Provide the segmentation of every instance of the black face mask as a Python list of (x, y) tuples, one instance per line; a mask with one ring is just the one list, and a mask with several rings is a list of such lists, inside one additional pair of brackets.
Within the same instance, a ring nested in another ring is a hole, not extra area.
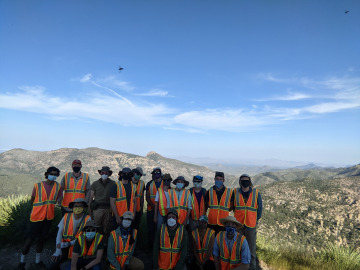
[(242, 185), (245, 189), (246, 188), (250, 186), (250, 181), (248, 180), (243, 180), (245, 181), (241, 181), (241, 187)]
[(81, 169), (81, 167), (73, 167), (73, 171), (76, 173), (78, 173)]
[(127, 174), (123, 174), (122, 179), (125, 180), (131, 180), (131, 175)]

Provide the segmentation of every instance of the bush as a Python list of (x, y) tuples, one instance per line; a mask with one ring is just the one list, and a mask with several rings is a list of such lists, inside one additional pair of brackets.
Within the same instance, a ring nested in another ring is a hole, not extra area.
[(360, 254), (358, 251), (351, 249), (337, 246), (333, 244), (329, 244), (328, 246), (321, 251), (321, 257), (322, 261), (331, 263), (337, 268), (335, 269), (340, 269), (355, 270), (360, 269)]

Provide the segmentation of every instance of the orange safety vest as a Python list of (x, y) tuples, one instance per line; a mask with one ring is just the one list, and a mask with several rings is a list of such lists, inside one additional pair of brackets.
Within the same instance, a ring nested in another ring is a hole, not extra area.
[[(152, 180), (151, 185), (150, 183), (149, 190), (146, 192), (150, 192), (150, 198), (151, 202), (155, 205), (156, 201), (155, 203), (156, 194), (158, 189), (156, 187), (155, 180)], [(147, 210), (150, 211), (154, 210), (154, 208), (153, 210), (150, 204), (147, 204)], [(163, 188), (163, 182), (162, 180), (160, 187)]]
[(223, 226), (220, 222), (220, 219), (225, 218), (229, 215), (231, 200), (232, 190), (228, 188), (225, 188), (225, 190), (220, 200), (220, 204), (218, 204), (218, 200), (216, 192), (214, 188), (212, 186), (209, 191), (209, 206), (208, 223), (212, 225), (216, 225)]
[[(168, 212), (167, 205), (167, 200), (164, 189), (160, 187), (158, 190), (159, 196), (158, 206), (158, 210), (161, 216), (166, 216), (167, 212)], [(170, 187), (169, 186), (168, 193), (170, 189)]]
[(118, 181), (117, 183), (116, 181), (117, 190), (117, 194), (115, 203), (117, 210), (117, 212), (120, 217), (122, 216), (124, 212), (129, 211), (133, 212), (135, 215), (134, 206), (134, 199), (136, 195), (136, 188), (134, 184), (130, 181), (131, 187), (131, 192), (130, 205), (127, 204), (127, 196), (125, 188), (122, 182)]
[(205, 206), (205, 193), (206, 191), (203, 187), (200, 192), (202, 193), (200, 204), (200, 206), (199, 207), (199, 203), (195, 194), (195, 192), (194, 188), (190, 188), (190, 192), (192, 195), (192, 207), (191, 216), (193, 220), (199, 220), (199, 217), (203, 215), (206, 215)]
[(191, 196), (190, 191), (185, 189), (182, 190), (182, 194), (179, 202), (175, 189), (170, 189), (169, 192), (170, 208), (173, 208), (177, 210), (178, 214), (178, 222), (179, 224), (183, 224), (185, 222), (187, 214), (188, 208), (189, 208), (188, 201), (189, 196)]
[[(63, 226), (64, 224), (62, 238), (62, 242), (69, 242), (74, 240), (77, 238), (82, 234), (82, 230), (86, 223), (90, 218), (90, 216), (88, 215), (83, 214), (82, 220), (81, 221), (75, 231), (75, 236), (74, 233), (74, 214), (72, 213), (65, 213), (64, 218), (63, 216), (64, 221)], [(73, 246), (69, 246), (69, 251), (68, 258), (71, 258), (73, 249)]]
[(88, 249), (87, 247), (86, 238), (84, 234), (81, 234), (77, 239), (78, 242), (81, 248), (81, 250), (80, 257), (84, 257), (86, 256), (88, 258), (94, 257), (95, 253), (97, 252), (97, 248), (101, 241), (102, 241), (103, 235), (96, 233), (91, 245)]
[(136, 186), (136, 184), (134, 185), (138, 188), (136, 188), (136, 212), (139, 212), (143, 209), (139, 208), (141, 207), (140, 203), (141, 205), (141, 198), (143, 197), (144, 193), (145, 184), (143, 180), (139, 180), (138, 184)]
[(237, 238), (233, 244), (230, 254), (229, 249), (226, 243), (225, 236), (226, 238), (226, 232), (222, 231), (223, 232), (219, 232), (216, 238), (220, 253), (219, 260), (220, 260), (221, 270), (227, 270), (235, 268), (241, 264), (241, 250), (245, 236), (240, 236), (242, 235), (238, 234)]
[[(196, 228), (196, 229), (192, 231), (192, 235), (195, 242), (196, 246), (197, 253), (200, 259), (200, 262), (203, 263), (209, 247), (210, 241), (213, 235), (215, 235), (215, 231), (209, 228), (207, 228), (206, 232), (203, 239), (200, 239), (198, 228)], [(209, 258), (209, 260), (214, 260), (213, 257), (212, 252), (211, 250), (211, 255)]]
[[(122, 268), (124, 265), (128, 257), (133, 253), (137, 236), (137, 231), (138, 230), (134, 229), (133, 232), (134, 243), (130, 246), (130, 237), (129, 235), (125, 244), (122, 239), (121, 235), (116, 235), (116, 231), (114, 230), (110, 233), (110, 237), (112, 237), (114, 244), (115, 249), (114, 250), (116, 259)], [(116, 269), (116, 266), (110, 264), (110, 268), (112, 269)]]
[(53, 220), (54, 218), (54, 211), (57, 197), (58, 197), (60, 187), (59, 183), (55, 182), (54, 183), (49, 196), (48, 198), (43, 182), (41, 182), (34, 185), (35, 191), (35, 198), (33, 202), (32, 211), (30, 215), (30, 220), (31, 222), (35, 222), (42, 221), (46, 219), (49, 220)]
[(254, 228), (256, 228), (258, 203), (257, 204), (258, 198), (258, 191), (255, 187), (250, 193), (246, 205), (244, 199), (240, 191), (240, 188), (237, 188), (234, 190), (235, 194), (235, 204), (234, 215), (237, 220), (243, 225), (246, 225), (247, 227)]
[(170, 242), (170, 237), (169, 237), (167, 225), (163, 224), (161, 227), (160, 238), (160, 248), (158, 260), (159, 269), (164, 270), (173, 269), (176, 265), (180, 258), (181, 252), (181, 245), (183, 237), (184, 231), (184, 225), (179, 224), (175, 235), (172, 244)]
[(64, 194), (62, 204), (63, 207), (68, 207), (69, 203), (74, 201), (76, 199), (80, 198), (85, 199), (85, 192), (87, 184), (88, 179), (89, 177), (87, 173), (81, 173), (81, 178), (80, 178), (75, 187), (75, 183), (73, 175), (71, 172), (65, 174), (65, 178), (64, 185), (65, 183), (64, 190)]

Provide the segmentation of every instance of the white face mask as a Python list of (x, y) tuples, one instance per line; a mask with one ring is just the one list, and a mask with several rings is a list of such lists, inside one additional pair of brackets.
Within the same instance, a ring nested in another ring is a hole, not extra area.
[(122, 222), (122, 226), (125, 228), (129, 228), (131, 224), (131, 220), (123, 220)]
[(169, 218), (167, 221), (168, 226), (172, 227), (176, 225), (176, 220), (172, 218)]
[(101, 178), (104, 180), (106, 180), (108, 177), (108, 175), (104, 174), (100, 176), (102, 177)]
[(201, 182), (194, 182), (193, 185), (194, 183), (194, 187), (199, 188), (203, 185), (202, 184)]

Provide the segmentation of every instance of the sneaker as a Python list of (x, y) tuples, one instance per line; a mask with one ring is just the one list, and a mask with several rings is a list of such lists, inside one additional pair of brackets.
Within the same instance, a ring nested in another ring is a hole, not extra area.
[(18, 265), (17, 269), (20, 270), (25, 270), (25, 263), (21, 263), (21, 261)]

